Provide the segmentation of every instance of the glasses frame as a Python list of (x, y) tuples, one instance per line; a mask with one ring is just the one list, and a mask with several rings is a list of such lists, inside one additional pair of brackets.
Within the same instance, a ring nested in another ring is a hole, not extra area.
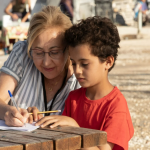
[[(47, 52), (41, 51), (45, 54), (44, 55), (42, 58), (36, 58), (39, 59), (43, 59), (45, 55), (46, 54), (44, 53), (48, 53), (49, 57), (50, 57), (53, 59), (58, 59), (56, 58), (51, 57), (51, 52), (52, 51)], [(30, 49), (30, 50), (29, 52), (31, 57), (33, 60), (32, 51), (33, 50), (35, 49)], [(62, 52), (63, 53), (64, 53), (67, 47), (66, 45)]]

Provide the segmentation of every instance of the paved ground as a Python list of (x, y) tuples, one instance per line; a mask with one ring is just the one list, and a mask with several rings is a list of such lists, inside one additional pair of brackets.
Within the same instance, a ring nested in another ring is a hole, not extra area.
[[(111, 83), (118, 86), (118, 87), (122, 92), (127, 100), (133, 123), (135, 132), (134, 136), (131, 140), (129, 144), (129, 150), (150, 150), (150, 108), (149, 110), (150, 104), (150, 39), (146, 38), (147, 39), (139, 40), (127, 40), (121, 41), (118, 59), (115, 68), (111, 71), (109, 76)], [(7, 59), (7, 55), (5, 56), (0, 56), (0, 67), (1, 67), (5, 59)], [(1, 50), (0, 53), (2, 52)]]
[(149, 110), (150, 104), (150, 39), (145, 39), (143, 40), (132, 40), (122, 41), (117, 62), (115, 68), (111, 71), (109, 76), (110, 80), (113, 84), (118, 86), (121, 91), (124, 95), (127, 100), (132, 119), (134, 127), (135, 132), (134, 136), (130, 142), (129, 145), (129, 150), (150, 150), (150, 108)]

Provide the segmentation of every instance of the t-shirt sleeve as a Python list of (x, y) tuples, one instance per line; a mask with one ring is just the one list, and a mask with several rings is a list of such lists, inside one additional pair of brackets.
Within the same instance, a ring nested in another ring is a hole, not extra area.
[(120, 99), (118, 103), (117, 101), (112, 108), (111, 112), (106, 119), (105, 124), (102, 130), (107, 132), (107, 141), (115, 144), (113, 150), (128, 150), (128, 143), (131, 138), (133, 135), (134, 131), (130, 115), (127, 104), (125, 99)]
[(69, 95), (68, 96), (68, 97), (65, 102), (65, 107), (63, 112), (62, 115), (66, 116), (71, 117), (71, 91)]
[(13, 77), (18, 81), (16, 82), (19, 82), (23, 75), (24, 67), (23, 60), (24, 62), (24, 57), (27, 57), (27, 42), (23, 41), (24, 42), (20, 41), (16, 43), (15, 43), (13, 47), (13, 49), (10, 54), (8, 58), (4, 63), (4, 64), (1, 69), (0, 71), (12, 76)]

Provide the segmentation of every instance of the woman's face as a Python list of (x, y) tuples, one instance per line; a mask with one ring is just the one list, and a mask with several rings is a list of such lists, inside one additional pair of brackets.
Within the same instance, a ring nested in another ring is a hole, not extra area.
[[(43, 32), (37, 37), (33, 43), (31, 50), (33, 61), (37, 69), (48, 79), (53, 79), (57, 77), (63, 73), (65, 66), (66, 63), (68, 58), (68, 53), (66, 49), (65, 51), (66, 45), (64, 42), (64, 32), (59, 28), (50, 28), (52, 29), (48, 29)], [(45, 54), (42, 52), (50, 52), (50, 56), (49, 57), (49, 53), (45, 53)]]

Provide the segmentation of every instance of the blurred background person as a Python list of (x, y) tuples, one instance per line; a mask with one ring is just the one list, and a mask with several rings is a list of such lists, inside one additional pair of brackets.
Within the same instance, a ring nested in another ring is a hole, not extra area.
[(147, 0), (140, 0), (136, 5), (134, 10), (135, 12), (135, 19), (137, 22), (138, 19), (138, 15), (140, 10), (142, 13), (142, 20), (143, 26), (145, 26), (148, 20), (148, 7), (146, 1)]
[[(30, 0), (12, 0), (7, 6), (5, 9), (5, 13), (11, 16), (12, 20), (15, 21), (17, 21), (20, 17), (21, 21), (22, 22), (26, 22), (30, 20), (28, 18), (31, 12), (31, 5)], [(28, 9), (27, 11), (27, 7), (28, 5)]]
[(64, 13), (68, 16), (69, 16), (72, 22), (73, 18), (73, 1), (71, 0), (61, 0), (59, 6), (60, 4), (60, 7), (63, 12)]

